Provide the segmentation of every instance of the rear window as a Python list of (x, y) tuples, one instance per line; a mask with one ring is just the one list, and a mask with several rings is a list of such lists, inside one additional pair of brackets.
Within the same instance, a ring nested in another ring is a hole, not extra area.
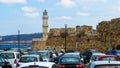
[(100, 59), (103, 61), (111, 60), (114, 61), (117, 59), (114, 57), (104, 57)]
[(5, 59), (14, 59), (15, 58), (14, 53), (1, 53), (1, 57), (3, 57)]
[(49, 56), (48, 52), (39, 52), (40, 56), (42, 56), (42, 58), (49, 58)]
[(39, 60), (35, 57), (21, 57), (19, 61), (20, 62), (34, 62)]
[(80, 59), (79, 58), (71, 57), (67, 57), (63, 58), (59, 61), (62, 63), (80, 63)]
[(108, 64), (110, 65), (98, 65), (94, 67), (97, 68), (120, 68), (120, 65), (116, 65), (110, 64), (112, 65)]

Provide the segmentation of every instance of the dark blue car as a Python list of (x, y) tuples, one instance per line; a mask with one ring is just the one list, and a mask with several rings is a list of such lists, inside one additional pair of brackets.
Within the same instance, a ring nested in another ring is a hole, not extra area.
[(120, 50), (110, 50), (106, 52), (106, 54), (118, 56), (120, 57)]

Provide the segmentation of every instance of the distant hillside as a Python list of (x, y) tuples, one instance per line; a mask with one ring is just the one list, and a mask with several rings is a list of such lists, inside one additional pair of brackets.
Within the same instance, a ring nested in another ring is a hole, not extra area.
[[(41, 38), (42, 37), (42, 33), (35, 33), (31, 34), (20, 34), (20, 40), (32, 40), (34, 38)], [(18, 35), (9, 35), (5, 36), (2, 36), (2, 41), (13, 41), (18, 40)]]

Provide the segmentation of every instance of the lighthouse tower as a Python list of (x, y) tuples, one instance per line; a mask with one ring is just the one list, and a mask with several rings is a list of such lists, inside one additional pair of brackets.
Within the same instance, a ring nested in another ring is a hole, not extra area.
[(44, 10), (43, 15), (43, 38), (46, 39), (48, 38), (48, 17), (47, 12), (48, 11)]

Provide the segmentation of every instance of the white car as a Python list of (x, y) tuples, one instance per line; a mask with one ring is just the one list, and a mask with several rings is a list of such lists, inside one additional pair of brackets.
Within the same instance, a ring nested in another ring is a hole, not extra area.
[(38, 53), (41, 57), (42, 56), (44, 62), (49, 62), (50, 59), (53, 58), (53, 53), (51, 51), (47, 50), (39, 50)]
[(16, 66), (17, 67), (18, 67), (24, 64), (31, 62), (39, 62), (43, 61), (42, 57), (38, 55), (22, 55), (19, 60)]
[(91, 62), (88, 66), (88, 68), (120, 68), (120, 61), (93, 61), (95, 62)]
[(56, 64), (51, 62), (30, 62), (25, 64), (24, 64), (16, 68), (58, 68)]
[(7, 61), (12, 65), (12, 68), (16, 68), (16, 65), (20, 57), (20, 53), (15, 51), (2, 51), (4, 52), (0, 52), (2, 58), (3, 58)]
[(94, 61), (96, 61), (97, 56), (100, 55), (106, 55), (103, 53), (95, 53), (91, 56), (90, 61), (90, 63)]

